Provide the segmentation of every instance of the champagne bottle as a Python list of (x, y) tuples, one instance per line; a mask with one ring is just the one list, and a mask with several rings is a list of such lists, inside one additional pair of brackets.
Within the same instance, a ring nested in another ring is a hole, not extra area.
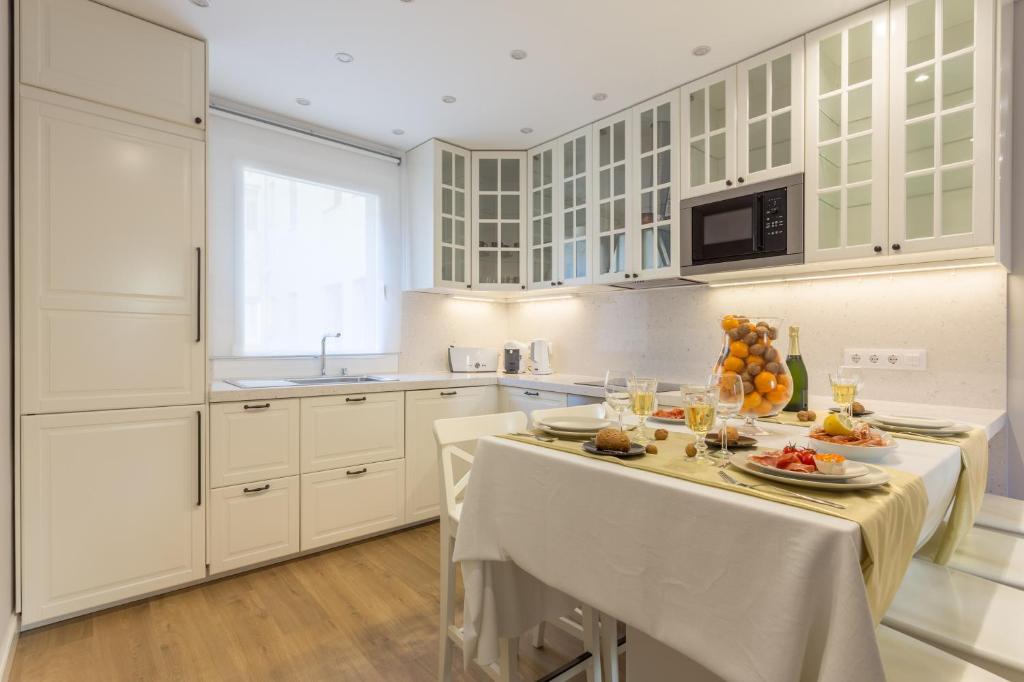
[(802, 359), (799, 343), (799, 326), (789, 326), (789, 351), (785, 362), (792, 377), (793, 393), (791, 398), (784, 411), (795, 412), (808, 409), (808, 376), (806, 367)]

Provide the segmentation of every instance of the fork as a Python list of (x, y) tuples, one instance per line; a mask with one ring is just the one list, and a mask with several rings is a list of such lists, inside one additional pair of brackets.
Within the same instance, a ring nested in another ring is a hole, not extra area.
[(839, 509), (846, 509), (846, 506), (832, 501), (813, 497), (782, 489), (766, 484), (749, 484), (741, 482), (735, 479), (723, 470), (719, 470), (719, 476), (728, 483), (742, 487), (755, 490), (759, 488), (765, 488), (773, 492), (810, 502), (820, 504)]
[(530, 437), (542, 442), (554, 442), (558, 439), (548, 436), (531, 433), (519, 432), (514, 435), (525, 437)]

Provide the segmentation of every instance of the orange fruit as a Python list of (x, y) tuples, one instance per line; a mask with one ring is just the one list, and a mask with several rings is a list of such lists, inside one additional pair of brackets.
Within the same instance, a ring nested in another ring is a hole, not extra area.
[(770, 413), (775, 409), (772, 403), (766, 400), (757, 405), (754, 409), (754, 412), (759, 416), (764, 416)]
[(729, 346), (731, 355), (732, 355), (738, 358), (746, 358), (749, 354), (749, 347), (744, 341), (733, 341)]
[(749, 355), (746, 359), (746, 366), (757, 365), (764, 366), (765, 362), (762, 356), (753, 355)]
[(745, 396), (741, 409), (748, 412), (752, 412), (756, 407), (762, 403), (762, 398), (760, 394), (756, 392), (751, 392)]
[(765, 399), (776, 405), (788, 402), (790, 395), (788, 388), (779, 384), (777, 387), (765, 395)]
[(721, 325), (724, 331), (729, 331), (739, 326), (739, 322), (733, 315), (728, 315), (723, 318)]
[(759, 393), (766, 394), (775, 389), (777, 385), (777, 382), (774, 374), (766, 371), (763, 371), (754, 378), (755, 387)]
[(730, 355), (723, 361), (723, 368), (737, 373), (742, 371), (744, 368), (744, 361), (736, 356)]
[(779, 373), (776, 377), (777, 383), (781, 386), (789, 386), (791, 383), (791, 379), (790, 375), (783, 373)]

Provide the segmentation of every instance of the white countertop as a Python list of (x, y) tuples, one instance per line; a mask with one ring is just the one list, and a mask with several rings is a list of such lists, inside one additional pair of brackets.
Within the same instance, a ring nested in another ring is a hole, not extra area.
[[(213, 381), (209, 393), (209, 402), (225, 402), (333, 395), (343, 395), (493, 385), (497, 384), (519, 388), (550, 391), (595, 397), (604, 397), (603, 386), (583, 386), (579, 382), (601, 381), (601, 377), (556, 373), (545, 375), (520, 374), (514, 375), (493, 372), (481, 373), (460, 373), (440, 372), (413, 374), (380, 374), (397, 380), (354, 384), (339, 384), (243, 389), (222, 381)], [(1006, 426), (1006, 410), (864, 399), (867, 408), (877, 412), (948, 418), (985, 428), (990, 439)], [(829, 397), (822, 396), (809, 396), (810, 408), (823, 414), (832, 403)], [(664, 405), (679, 405), (681, 401), (679, 393), (659, 393), (659, 404)]]

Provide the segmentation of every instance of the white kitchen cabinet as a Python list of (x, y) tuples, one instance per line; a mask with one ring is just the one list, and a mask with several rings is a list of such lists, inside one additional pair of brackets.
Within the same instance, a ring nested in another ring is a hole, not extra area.
[(737, 182), (750, 184), (787, 176), (804, 171), (804, 38), (800, 37), (744, 61), (737, 66), (737, 144), (738, 153)]
[(446, 289), (463, 290), (472, 287), (472, 249), (470, 231), (470, 202), (471, 182), (470, 151), (433, 139), (409, 151), (406, 156), (405, 173), (406, 232), (409, 245), (409, 278), (407, 289), (417, 290)]
[(303, 475), (301, 497), (301, 547), (303, 551), (387, 530), (404, 523), (404, 460), (399, 459)]
[(473, 151), (471, 157), (473, 170), (472, 177), (473, 212), (472, 217), (473, 255), (472, 278), (473, 288), (487, 291), (508, 290), (524, 290), (527, 286), (526, 251), (527, 173), (527, 156), (525, 152), (502, 151)]
[(298, 476), (287, 477), (216, 489), (210, 494), (210, 573), (215, 574), (237, 569), (300, 552), (300, 480)]
[(681, 154), (681, 192), (683, 199), (724, 190), (734, 185), (737, 161), (736, 124), (736, 67), (730, 67), (683, 86), (681, 90), (681, 128), (683, 139)]
[(559, 284), (569, 286), (590, 283), (590, 266), (593, 235), (590, 176), (590, 161), (592, 152), (591, 127), (587, 126), (564, 136), (558, 140), (555, 160), (557, 175), (560, 187), (556, 192), (555, 233), (560, 235)]
[(20, 80), (27, 84), (197, 128), (205, 128), (206, 108), (206, 63), (205, 44), (201, 41), (96, 3), (80, 0), (20, 0)]
[(482, 386), (410, 391), (405, 393), (405, 430), (406, 438), (405, 461), (405, 499), (406, 521), (413, 522), (437, 517), (440, 509), (440, 481), (438, 452), (433, 430), (434, 421), (442, 419), (498, 413), (498, 386)]
[(889, 158), (889, 50), (888, 27), (889, 3), (885, 2), (806, 35), (807, 79), (806, 99), (807, 137), (805, 188), (806, 261), (819, 261), (866, 257), (889, 252), (888, 180)]
[(201, 286), (205, 232), (205, 145), (199, 141), (130, 122), (140, 117), (97, 105), (79, 109), (74, 98), (40, 92), (20, 97), (18, 236), (20, 255), (20, 331), (21, 409), (24, 414), (199, 403), (205, 399), (206, 379), (205, 335)]
[(528, 166), (529, 189), (527, 234), (528, 242), (528, 288), (533, 289), (548, 289), (558, 286), (559, 269), (557, 264), (558, 250), (557, 236), (554, 228), (556, 211), (556, 188), (559, 181), (555, 172), (555, 161), (558, 148), (558, 140), (528, 151)]
[(206, 406), (186, 406), (23, 417), (21, 421), (22, 624), (26, 626), (200, 579), (205, 576), (205, 503), (203, 472)]
[(593, 260), (594, 283), (607, 283), (622, 282), (632, 277), (629, 243), (629, 218), (632, 214), (633, 197), (629, 188), (632, 166), (631, 149), (632, 111), (625, 111), (593, 124), (593, 139), (594, 149), (591, 165), (591, 178), (596, 217), (596, 224)]
[(288, 399), (222, 403), (211, 404), (210, 480), (213, 488), (299, 474), (300, 426), (300, 399)]
[(499, 407), (501, 412), (522, 411), (530, 418), (534, 410), (567, 407), (567, 394), (542, 390), (518, 388), (507, 386), (499, 386)]
[(679, 136), (679, 90), (674, 90), (634, 107), (632, 124), (633, 128), (632, 209), (628, 227), (631, 233), (629, 249), (631, 255), (633, 276), (643, 280), (678, 276), (680, 264), (678, 194), (679, 184), (677, 180)]
[(893, 252), (910, 253), (993, 244), (994, 184), (994, 136), (996, 0), (893, 0), (891, 7), (891, 65), (890, 248)]
[(404, 392), (385, 392), (353, 395), (326, 396), (301, 399), (301, 425), (300, 466), (302, 473), (307, 473), (401, 458), (404, 456)]

